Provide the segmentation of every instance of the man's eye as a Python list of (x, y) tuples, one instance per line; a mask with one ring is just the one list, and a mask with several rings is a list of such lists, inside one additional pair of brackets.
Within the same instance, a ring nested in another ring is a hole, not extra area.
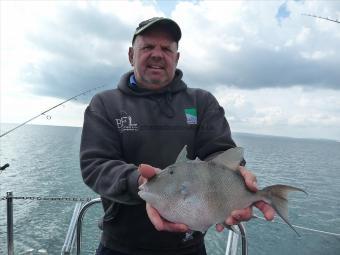
[(152, 48), (152, 46), (146, 46), (144, 47), (142, 48), (146, 50), (151, 50)]

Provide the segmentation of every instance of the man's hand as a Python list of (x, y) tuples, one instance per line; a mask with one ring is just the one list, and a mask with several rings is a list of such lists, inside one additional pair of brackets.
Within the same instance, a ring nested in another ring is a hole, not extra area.
[[(151, 204), (146, 203), (146, 208), (147, 214), (150, 220), (154, 226), (158, 231), (181, 232), (186, 232), (189, 230), (187, 226), (183, 224), (173, 223), (166, 220), (161, 217), (157, 210), (150, 205)], [(141, 164), (138, 169), (141, 175), (138, 180), (138, 184), (141, 185), (147, 182), (148, 179), (152, 177), (156, 174), (161, 170), (145, 164)]]
[[(224, 222), (228, 225), (236, 225), (240, 223), (242, 221), (247, 221), (251, 219), (253, 214), (252, 210), (252, 206), (247, 208), (238, 210), (234, 210), (231, 214)], [(240, 166), (239, 170), (244, 179), (247, 186), (250, 190), (255, 192), (258, 190), (256, 181), (256, 177), (249, 171), (244, 167)], [(254, 204), (264, 215), (264, 216), (267, 220), (271, 220), (275, 217), (275, 212), (273, 208), (268, 204), (262, 201), (259, 201)], [(219, 232), (223, 231), (224, 227), (220, 224), (216, 224), (216, 230)]]

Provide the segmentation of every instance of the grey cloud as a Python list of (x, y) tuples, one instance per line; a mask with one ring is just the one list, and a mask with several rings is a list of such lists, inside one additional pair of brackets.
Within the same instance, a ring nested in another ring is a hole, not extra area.
[(95, 8), (80, 9), (74, 8), (66, 7), (61, 10), (63, 14), (63, 28), (71, 34), (72, 33), (76, 36), (82, 36), (84, 32), (87, 36), (88, 35), (115, 41), (125, 39), (131, 37), (130, 28), (124, 24), (117, 18), (114, 15), (100, 12), (99, 10)]
[(278, 51), (257, 47), (253, 47), (249, 45), (237, 53), (214, 54), (219, 67), (213, 72), (202, 75), (198, 75), (195, 70), (189, 69), (186, 73), (187, 80), (199, 87), (215, 86), (217, 84), (233, 85), (240, 88), (249, 89), (253, 89), (271, 87), (289, 87), (299, 85), (308, 88), (314, 88), (318, 87), (336, 89), (340, 89), (340, 74), (339, 70), (340, 62), (340, 57), (338, 53), (330, 58), (315, 60), (305, 59), (295, 50), (286, 49)]
[[(110, 89), (115, 87), (118, 80), (122, 73), (126, 71), (121, 68), (114, 68), (110, 65), (98, 63), (88, 63), (84, 64), (80, 63), (75, 64), (69, 61), (55, 59), (55, 60), (43, 62), (38, 66), (27, 66), (24, 72), (25, 76), (24, 79), (29, 82), (35, 84), (33, 93), (61, 98), (69, 98), (82, 92), (99, 86), (106, 86), (102, 89)], [(78, 100), (88, 102), (89, 97), (81, 96)]]
[[(193, 86), (197, 87), (212, 88), (218, 85), (232, 85), (239, 88), (250, 89), (301, 86), (312, 89), (319, 88), (326, 88), (340, 90), (340, 33), (340, 25), (329, 21), (321, 21), (317, 19), (301, 15), (301, 9), (307, 10), (311, 8), (302, 2), (298, 3), (285, 2), (281, 4), (276, 2), (270, 2), (275, 6), (271, 6), (266, 3), (261, 4), (252, 2), (245, 5), (249, 8), (243, 14), (239, 21), (220, 29), (218, 25), (210, 39), (208, 27), (199, 31), (207, 31), (207, 38), (199, 37), (189, 41), (196, 44), (196, 49), (207, 51), (209, 55), (209, 59), (196, 59), (190, 63), (182, 63), (186, 80)], [(332, 1), (325, 1), (325, 7), (317, 13), (322, 16), (334, 17), (339, 13), (340, 5)], [(216, 39), (216, 34), (220, 35), (221, 40), (239, 47), (239, 51), (229, 51), (223, 48)], [(280, 18), (280, 25), (273, 22), (272, 17)], [(201, 45), (206, 45), (206, 49), (200, 49), (200, 40), (205, 42)], [(210, 66), (217, 66), (212, 71)], [(202, 21), (203, 25), (210, 24)], [(199, 34), (204, 37), (204, 32)], [(199, 73), (194, 69), (200, 69)], [(202, 19), (197, 19), (198, 23)], [(197, 27), (201, 28), (200, 23)], [(275, 17), (275, 9), (277, 12)], [(311, 56), (308, 60), (307, 56)], [(200, 70), (208, 70), (203, 72)]]
[[(23, 80), (33, 84), (35, 94), (66, 98), (85, 90), (102, 85), (114, 86), (121, 74), (130, 69), (127, 57), (127, 46), (130, 42), (134, 27), (130, 27), (123, 23), (113, 15), (103, 13), (96, 9), (79, 9), (71, 6), (59, 9), (59, 17), (56, 23), (47, 18), (41, 23), (34, 34), (30, 34), (28, 39), (35, 48), (49, 55), (48, 60), (28, 65), (22, 71)], [(300, 45), (296, 44), (291, 47), (284, 47), (284, 41), (288, 41), (292, 35), (282, 35), (278, 43), (282, 47), (277, 50), (256, 43), (256, 38), (247, 38), (235, 41), (236, 44), (240, 44), (240, 52), (230, 52), (222, 49), (217, 45), (209, 49), (214, 64), (218, 63), (218, 67), (211, 72), (199, 73), (193, 68), (196, 63), (190, 63), (190, 59), (183, 64), (184, 78), (190, 86), (211, 89), (217, 85), (225, 84), (247, 89), (254, 89), (268, 87), (286, 87), (301, 85), (307, 88), (313, 88), (320, 87), (340, 90), (340, 74), (339, 70), (340, 60), (338, 45), (339, 39), (335, 36), (326, 31), (314, 34), (311, 27), (311, 34), (307, 41)], [(303, 51), (309, 52), (318, 51), (332, 51), (336, 55), (318, 60), (309, 60), (300, 56)], [(228, 34), (231, 38), (244, 38), (240, 27), (235, 26)], [(210, 63), (202, 58), (201, 63), (209, 68)], [(271, 39), (258, 34), (266, 42)], [(279, 27), (272, 34), (280, 33)]]
[(127, 26), (112, 15), (100, 13), (97, 9), (79, 9), (72, 7), (59, 9), (59, 14), (58, 23), (54, 23), (49, 20), (42, 21), (36, 32), (28, 35), (27, 38), (32, 45), (41, 52), (47, 53), (49, 57), (45, 60), (29, 64), (22, 70), (21, 76), (24, 81), (34, 84), (33, 89), (35, 94), (63, 98), (71, 97), (78, 93), (98, 86), (105, 85), (109, 88), (115, 86), (121, 75), (129, 69), (126, 44), (131, 40), (133, 28)]

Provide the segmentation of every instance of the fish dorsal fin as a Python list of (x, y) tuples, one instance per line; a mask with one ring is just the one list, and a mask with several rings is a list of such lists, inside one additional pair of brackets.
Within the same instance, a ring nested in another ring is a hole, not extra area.
[(219, 164), (221, 164), (227, 166), (229, 169), (234, 170), (236, 171), (243, 160), (244, 158), (244, 149), (241, 147), (236, 147), (227, 150), (213, 158), (211, 161), (212, 162)]
[(182, 149), (180, 153), (179, 153), (175, 162), (176, 163), (182, 162), (186, 162), (188, 161), (187, 156), (187, 145), (185, 145)]

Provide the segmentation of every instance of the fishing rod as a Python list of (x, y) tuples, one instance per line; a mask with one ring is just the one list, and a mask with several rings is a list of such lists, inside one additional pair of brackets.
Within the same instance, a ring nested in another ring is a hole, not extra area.
[(307, 14), (303, 13), (301, 15), (313, 17), (326, 20), (337, 23), (340, 23), (340, 21), (337, 19), (332, 19), (325, 17), (315, 15), (311, 14)]
[(0, 175), (7, 167), (11, 166), (7, 163), (5, 164), (4, 165), (0, 167)]
[[(104, 85), (102, 86), (96, 87), (85, 91), (70, 98), (69, 98), (62, 102), (50, 108), (49, 108), (41, 113), (20, 124), (17, 126), (2, 134), (0, 134), (0, 138), (8, 134), (21, 127), (35, 119), (41, 116), (46, 114), (48, 112), (66, 103), (67, 102), (77, 98), (77, 97), (81, 96), (98, 89), (106, 86)], [(51, 117), (47, 116), (48, 119), (51, 119), (49, 118)]]

